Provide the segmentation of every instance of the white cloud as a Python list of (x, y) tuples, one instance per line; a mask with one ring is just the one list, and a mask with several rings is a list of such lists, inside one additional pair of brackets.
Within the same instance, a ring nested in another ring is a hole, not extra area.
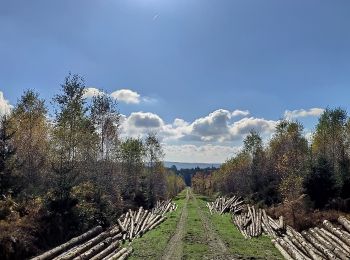
[(152, 113), (138, 112), (131, 113), (129, 117), (123, 116), (122, 131), (125, 135), (142, 136), (148, 132), (152, 131), (156, 131), (161, 138), (166, 142), (175, 142), (210, 143), (222, 143), (242, 140), (249, 131), (254, 129), (264, 135), (270, 135), (273, 131), (277, 121), (262, 119), (264, 118), (245, 117), (235, 122), (232, 114), (234, 113), (227, 110), (219, 109), (204, 117), (199, 118), (190, 123), (177, 117), (171, 124), (167, 124), (157, 115)]
[(121, 126), (122, 130), (122, 134), (126, 136), (141, 137), (147, 133), (153, 131), (160, 132), (162, 135), (164, 124), (163, 120), (157, 115), (152, 113), (147, 112), (147, 113), (141, 111), (139, 112), (135, 112), (131, 113), (129, 117), (122, 115)]
[(140, 103), (140, 94), (139, 94), (136, 92), (129, 89), (120, 89), (110, 94), (111, 96), (112, 97), (121, 102), (123, 102), (129, 104), (136, 104)]
[(288, 110), (285, 111), (284, 116), (287, 120), (291, 120), (302, 117), (315, 116), (320, 116), (324, 111), (324, 109), (320, 108), (311, 108), (307, 110), (303, 109), (295, 110), (292, 111)]
[(85, 91), (84, 96), (82, 97), (87, 98), (91, 98), (95, 96), (98, 96), (104, 93), (98, 89), (93, 87), (88, 87), (90, 88), (86, 88)]
[(164, 151), (166, 155), (164, 160), (173, 161), (185, 162), (212, 163), (222, 163), (227, 159), (231, 157), (237, 152), (239, 151), (240, 147), (236, 147), (226, 146), (207, 144), (198, 146), (189, 144), (183, 145), (164, 145)]
[(163, 120), (157, 115), (152, 113), (146, 112), (148, 113), (140, 112), (132, 112), (128, 119), (128, 123), (132, 125), (137, 128), (158, 128), (164, 125)]
[(138, 93), (132, 90), (128, 89), (123, 89), (117, 90), (109, 94), (102, 91), (98, 89), (93, 87), (90, 87), (85, 89), (84, 98), (92, 98), (92, 97), (104, 94), (108, 95), (113, 98), (120, 102), (123, 102), (127, 104), (138, 104), (142, 102), (142, 103), (149, 104), (155, 103), (158, 101), (154, 98), (145, 96), (141, 97), (142, 96)]
[(242, 136), (247, 134), (252, 130), (254, 130), (260, 133), (265, 134), (269, 134), (273, 132), (278, 121), (271, 120), (267, 120), (262, 118), (257, 118), (252, 117), (248, 118), (244, 118), (238, 121), (233, 123), (230, 128), (231, 135), (233, 138)]
[(251, 113), (247, 110), (243, 110), (245, 111), (239, 110), (235, 110), (231, 113), (232, 117), (241, 116), (247, 116)]
[(13, 107), (14, 106), (10, 105), (9, 101), (5, 99), (4, 95), (2, 91), (0, 91), (0, 116), (10, 113), (10, 112)]
[(229, 134), (229, 127), (228, 123), (231, 118), (231, 114), (228, 110), (220, 109), (211, 113), (207, 116), (202, 118), (196, 119), (192, 124), (192, 130), (191, 134), (198, 137), (204, 141), (209, 141), (225, 136)]

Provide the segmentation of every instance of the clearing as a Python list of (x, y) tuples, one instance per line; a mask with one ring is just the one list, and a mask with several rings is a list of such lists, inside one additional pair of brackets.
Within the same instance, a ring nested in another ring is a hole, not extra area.
[(275, 248), (268, 237), (264, 236), (247, 240), (240, 233), (232, 223), (230, 214), (219, 215), (217, 214), (210, 215), (209, 211), (206, 206), (206, 202), (210, 199), (208, 197), (194, 194), (189, 187), (174, 199), (174, 202), (178, 204), (178, 209), (174, 212), (169, 213), (166, 221), (154, 230), (146, 234), (142, 237), (133, 241), (132, 244), (134, 251), (129, 259), (162, 259), (166, 260), (189, 259), (284, 259)]

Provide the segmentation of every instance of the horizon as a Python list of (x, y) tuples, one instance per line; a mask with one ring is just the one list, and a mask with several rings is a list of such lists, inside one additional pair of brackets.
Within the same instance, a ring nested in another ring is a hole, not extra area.
[(241, 148), (243, 139), (254, 128), (261, 134), (265, 142), (270, 138), (279, 119), (283, 118), (300, 121), (305, 126), (304, 135), (310, 136), (321, 113), (328, 107), (340, 107), (349, 110), (348, 100), (350, 80), (348, 76), (350, 71), (350, 34), (348, 29), (350, 2), (343, 1), (328, 3), (297, 1), (290, 3), (269, 0), (261, 2), (223, 0), (215, 4), (207, 0), (177, 0), (161, 1), (157, 0), (103, 1), (62, 1), (49, 4), (42, 0), (27, 2), (14, 1), (3, 3), (0, 13), (0, 32), (3, 37), (0, 43), (0, 114), (9, 110), (26, 89), (35, 89), (45, 101), (48, 106), (69, 72), (76, 73), (85, 78), (88, 99), (104, 91), (118, 102), (118, 108), (122, 116), (121, 136), (142, 137), (149, 132), (157, 132), (164, 146), (165, 160), (182, 162), (195, 161), (199, 163), (223, 162), (234, 155)]

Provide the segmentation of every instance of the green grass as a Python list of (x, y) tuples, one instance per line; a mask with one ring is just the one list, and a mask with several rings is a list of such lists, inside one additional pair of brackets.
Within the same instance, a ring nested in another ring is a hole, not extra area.
[(177, 223), (180, 217), (182, 208), (184, 204), (186, 195), (186, 191), (183, 191), (173, 200), (178, 206), (177, 210), (173, 212), (167, 214), (167, 220), (153, 230), (144, 234), (141, 238), (135, 239), (131, 244), (134, 250), (132, 255), (128, 258), (132, 260), (139, 259), (160, 259), (170, 239), (173, 235), (176, 229)]
[(222, 215), (216, 214), (210, 215), (210, 214), (206, 206), (207, 197), (197, 196), (198, 201), (200, 206), (204, 212), (212, 222), (214, 228), (220, 236), (227, 246), (231, 254), (236, 256), (240, 258), (249, 259), (267, 259), (271, 260), (278, 259), (284, 259), (279, 252), (273, 245), (270, 238), (266, 236), (261, 236), (257, 238), (245, 239), (239, 231), (233, 224), (231, 220), (231, 214), (226, 214)]
[[(205, 196), (196, 195), (196, 200), (190, 197), (187, 205), (188, 209), (188, 217), (183, 242), (183, 259), (203, 259), (209, 252), (209, 247), (206, 241), (206, 236), (197, 207), (200, 206), (203, 212), (213, 224), (213, 228), (225, 243), (233, 256), (238, 259), (268, 259), (274, 260), (283, 258), (271, 242), (270, 238), (263, 236), (251, 239), (245, 239), (232, 223), (230, 214), (219, 215), (217, 214), (210, 215), (209, 211), (206, 206), (206, 202), (211, 199)], [(169, 241), (175, 232), (177, 224), (180, 218), (181, 212), (184, 205), (186, 194), (186, 190), (178, 195), (174, 200), (178, 207), (176, 211), (167, 214), (167, 220), (153, 230), (147, 233), (142, 237), (134, 240), (131, 244), (134, 250), (129, 259), (133, 260), (138, 259), (160, 259), (166, 248)]]
[(183, 259), (202, 259), (208, 252), (209, 248), (206, 242), (206, 235), (197, 209), (198, 205), (197, 206), (197, 201), (190, 197), (188, 204), (188, 220), (186, 226), (186, 230), (184, 238)]

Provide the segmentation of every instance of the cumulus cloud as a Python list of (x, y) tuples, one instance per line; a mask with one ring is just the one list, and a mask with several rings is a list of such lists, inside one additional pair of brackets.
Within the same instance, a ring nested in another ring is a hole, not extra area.
[(157, 115), (152, 113), (138, 112), (131, 113), (128, 117), (123, 116), (122, 124), (122, 128), (125, 135), (142, 136), (148, 132), (156, 131), (161, 138), (165, 141), (188, 142), (221, 143), (242, 140), (249, 131), (254, 129), (264, 135), (268, 135), (272, 133), (277, 122), (272, 120), (266, 120), (262, 118), (245, 117), (237, 121), (234, 119), (233, 112), (223, 109), (219, 109), (206, 116), (196, 119), (191, 123), (177, 117), (172, 123), (167, 124)]
[(191, 135), (198, 136), (203, 140), (210, 141), (219, 137), (227, 135), (229, 132), (229, 128), (228, 123), (231, 118), (231, 114), (228, 110), (220, 109), (211, 113), (207, 116), (202, 118), (196, 119), (192, 124), (192, 131)]
[(222, 163), (227, 159), (233, 156), (233, 154), (239, 151), (240, 147), (236, 147), (226, 146), (207, 144), (198, 146), (189, 144), (182, 145), (164, 145), (164, 151), (166, 155), (165, 160), (173, 161), (186, 162), (211, 163)]
[(137, 104), (141, 103), (150, 104), (157, 102), (158, 101), (154, 98), (145, 96), (141, 97), (142, 96), (138, 93), (132, 90), (128, 89), (123, 89), (117, 90), (109, 94), (110, 93), (105, 93), (102, 91), (96, 88), (92, 87), (89, 87), (85, 89), (84, 98), (92, 98), (92, 97), (104, 94), (108, 95), (113, 98), (120, 102), (122, 102), (128, 104)]
[(157, 115), (152, 113), (136, 112), (133, 113), (132, 112), (128, 119), (128, 123), (137, 128), (158, 128), (162, 126), (164, 124), (162, 119)]
[(302, 117), (315, 116), (320, 116), (324, 111), (324, 109), (320, 108), (311, 108), (307, 110), (303, 109), (295, 110), (291, 110), (293, 111), (287, 110), (285, 111), (284, 116), (287, 120), (291, 120)]
[(232, 141), (241, 139), (252, 130), (256, 130), (262, 134), (268, 134), (272, 133), (276, 125), (277, 121), (262, 119), (264, 118), (245, 117), (237, 121), (233, 121), (234, 115), (241, 115), (250, 113), (246, 111), (237, 112), (238, 110), (231, 112), (227, 110), (219, 109), (202, 118), (196, 119), (192, 124), (188, 125), (188, 133), (182, 136), (182, 140), (187, 141), (194, 141), (217, 142)]
[(147, 113), (140, 111), (142, 112), (134, 112), (129, 115), (131, 116), (125, 117), (127, 116), (123, 115), (122, 114), (121, 121), (122, 134), (126, 136), (141, 137), (146, 134), (146, 133), (155, 131), (161, 133), (159, 134), (163, 135), (164, 121), (157, 115), (149, 112), (145, 112)]
[(85, 92), (83, 97), (86, 98), (91, 98), (95, 96), (98, 96), (104, 93), (98, 89), (93, 87), (88, 87), (90, 88), (85, 88)]
[(136, 92), (129, 89), (120, 89), (110, 94), (111, 96), (112, 97), (121, 102), (123, 102), (129, 104), (136, 104), (140, 103), (140, 94), (139, 94)]
[(9, 101), (5, 99), (4, 95), (2, 91), (0, 91), (0, 115), (4, 115), (10, 113), (10, 112), (13, 107), (14, 106), (10, 105)]
[(247, 116), (251, 113), (247, 110), (242, 111), (244, 110), (235, 110), (231, 113), (232, 117), (241, 116)]
[(247, 134), (252, 130), (254, 130), (260, 133), (266, 134), (271, 133), (273, 132), (278, 121), (271, 120), (267, 120), (262, 118), (258, 118), (250, 117), (248, 118), (244, 118), (232, 124), (230, 130), (232, 138), (233, 137), (238, 137)]

